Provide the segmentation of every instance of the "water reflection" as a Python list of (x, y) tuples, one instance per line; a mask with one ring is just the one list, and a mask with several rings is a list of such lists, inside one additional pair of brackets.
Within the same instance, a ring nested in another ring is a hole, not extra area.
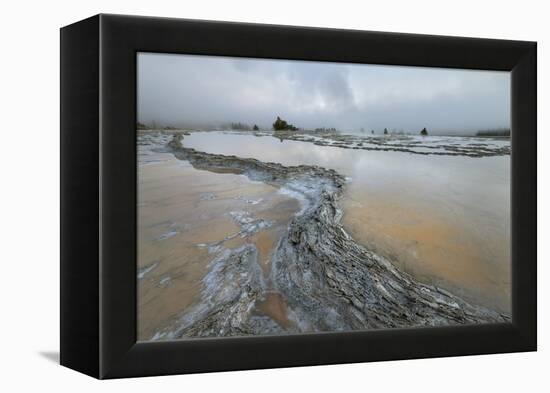
[(318, 146), (307, 142), (280, 140), (273, 137), (208, 132), (193, 134), (184, 138), (185, 146), (212, 153), (250, 157), (265, 161), (279, 162), (284, 165), (317, 165), (337, 170), (350, 179), (342, 203), (345, 213), (343, 221), (345, 227), (357, 240), (389, 258), (398, 266), (422, 280), (440, 285), (475, 303), (493, 307), (505, 312), (510, 312), (510, 163), (510, 156), (477, 158), (446, 156), (429, 156), (395, 152), (354, 150), (327, 146)]

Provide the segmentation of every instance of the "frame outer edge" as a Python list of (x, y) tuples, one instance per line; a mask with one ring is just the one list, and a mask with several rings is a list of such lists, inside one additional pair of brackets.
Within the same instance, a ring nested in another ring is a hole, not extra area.
[(98, 236), (99, 230), (98, 193), (99, 161), (98, 130), (99, 70), (98, 15), (62, 28), (60, 34), (60, 149), (61, 155), (60, 180), (60, 219), (61, 223), (60, 242), (60, 364), (93, 377), (99, 378), (99, 279)]
[[(512, 71), (512, 136), (513, 140), (512, 161), (512, 176), (513, 180), (512, 197), (512, 204), (515, 208), (512, 212), (512, 226), (515, 230), (512, 235), (512, 258), (513, 262), (512, 277), (513, 293), (522, 293), (523, 296), (513, 296), (513, 322), (517, 329), (527, 351), (537, 351), (537, 167), (537, 42), (531, 42), (526, 45), (525, 52)], [(522, 133), (520, 138), (514, 137), (515, 132)]]

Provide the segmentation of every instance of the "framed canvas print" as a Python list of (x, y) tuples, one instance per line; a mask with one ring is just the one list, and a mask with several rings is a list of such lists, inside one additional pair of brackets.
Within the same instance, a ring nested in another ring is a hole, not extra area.
[(61, 29), (61, 364), (97, 378), (106, 378), (512, 352), (536, 350), (536, 43), (527, 42), (107, 15), (99, 15)]

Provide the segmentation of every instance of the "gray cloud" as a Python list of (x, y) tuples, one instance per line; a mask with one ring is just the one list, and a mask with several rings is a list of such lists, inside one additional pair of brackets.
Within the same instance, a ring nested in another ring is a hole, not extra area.
[(255, 123), (268, 128), (277, 115), (298, 126), (306, 128), (329, 127), (352, 131), (362, 128), (380, 130), (385, 128), (409, 131), (415, 131), (425, 127), (436, 132), (458, 132), (510, 126), (510, 75), (506, 72), (351, 64), (181, 55), (139, 53), (138, 58), (138, 117), (141, 122), (180, 126), (214, 126), (221, 123), (234, 122)]

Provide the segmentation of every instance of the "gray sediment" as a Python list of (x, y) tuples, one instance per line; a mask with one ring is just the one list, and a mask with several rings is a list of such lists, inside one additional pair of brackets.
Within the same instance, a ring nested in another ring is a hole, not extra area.
[(334, 147), (348, 149), (374, 151), (388, 151), (401, 152), (422, 155), (451, 156), (462, 156), (474, 158), (501, 156), (510, 155), (511, 149), (509, 144), (502, 146), (495, 146), (488, 142), (496, 140), (505, 140), (510, 138), (500, 138), (472, 137), (478, 139), (477, 143), (471, 143), (464, 145), (440, 142), (433, 144), (423, 144), (419, 146), (421, 142), (406, 135), (368, 136), (334, 133), (309, 132), (305, 130), (297, 131), (276, 131), (270, 135), (281, 140), (290, 140), (313, 143), (314, 145)]
[[(269, 277), (264, 277), (257, 261), (257, 250), (252, 242), (235, 249), (224, 249), (209, 263), (209, 270), (204, 279), (200, 302), (176, 318), (170, 326), (157, 332), (152, 339), (172, 339), (201, 336), (229, 336), (351, 330), (509, 322), (511, 317), (486, 308), (469, 303), (457, 296), (435, 286), (424, 284), (396, 268), (389, 260), (374, 253), (359, 244), (345, 231), (340, 222), (342, 215), (338, 202), (345, 188), (345, 177), (335, 171), (316, 166), (285, 166), (249, 158), (211, 154), (184, 147), (181, 135), (175, 135), (166, 147), (179, 159), (186, 160), (197, 169), (219, 172), (241, 173), (251, 179), (273, 185), (297, 196), (302, 201), (302, 209), (291, 221), (287, 231), (280, 239), (272, 255)], [(262, 301), (266, 291), (278, 291), (285, 299), (291, 325), (282, 327), (269, 317), (256, 312), (256, 304)]]

